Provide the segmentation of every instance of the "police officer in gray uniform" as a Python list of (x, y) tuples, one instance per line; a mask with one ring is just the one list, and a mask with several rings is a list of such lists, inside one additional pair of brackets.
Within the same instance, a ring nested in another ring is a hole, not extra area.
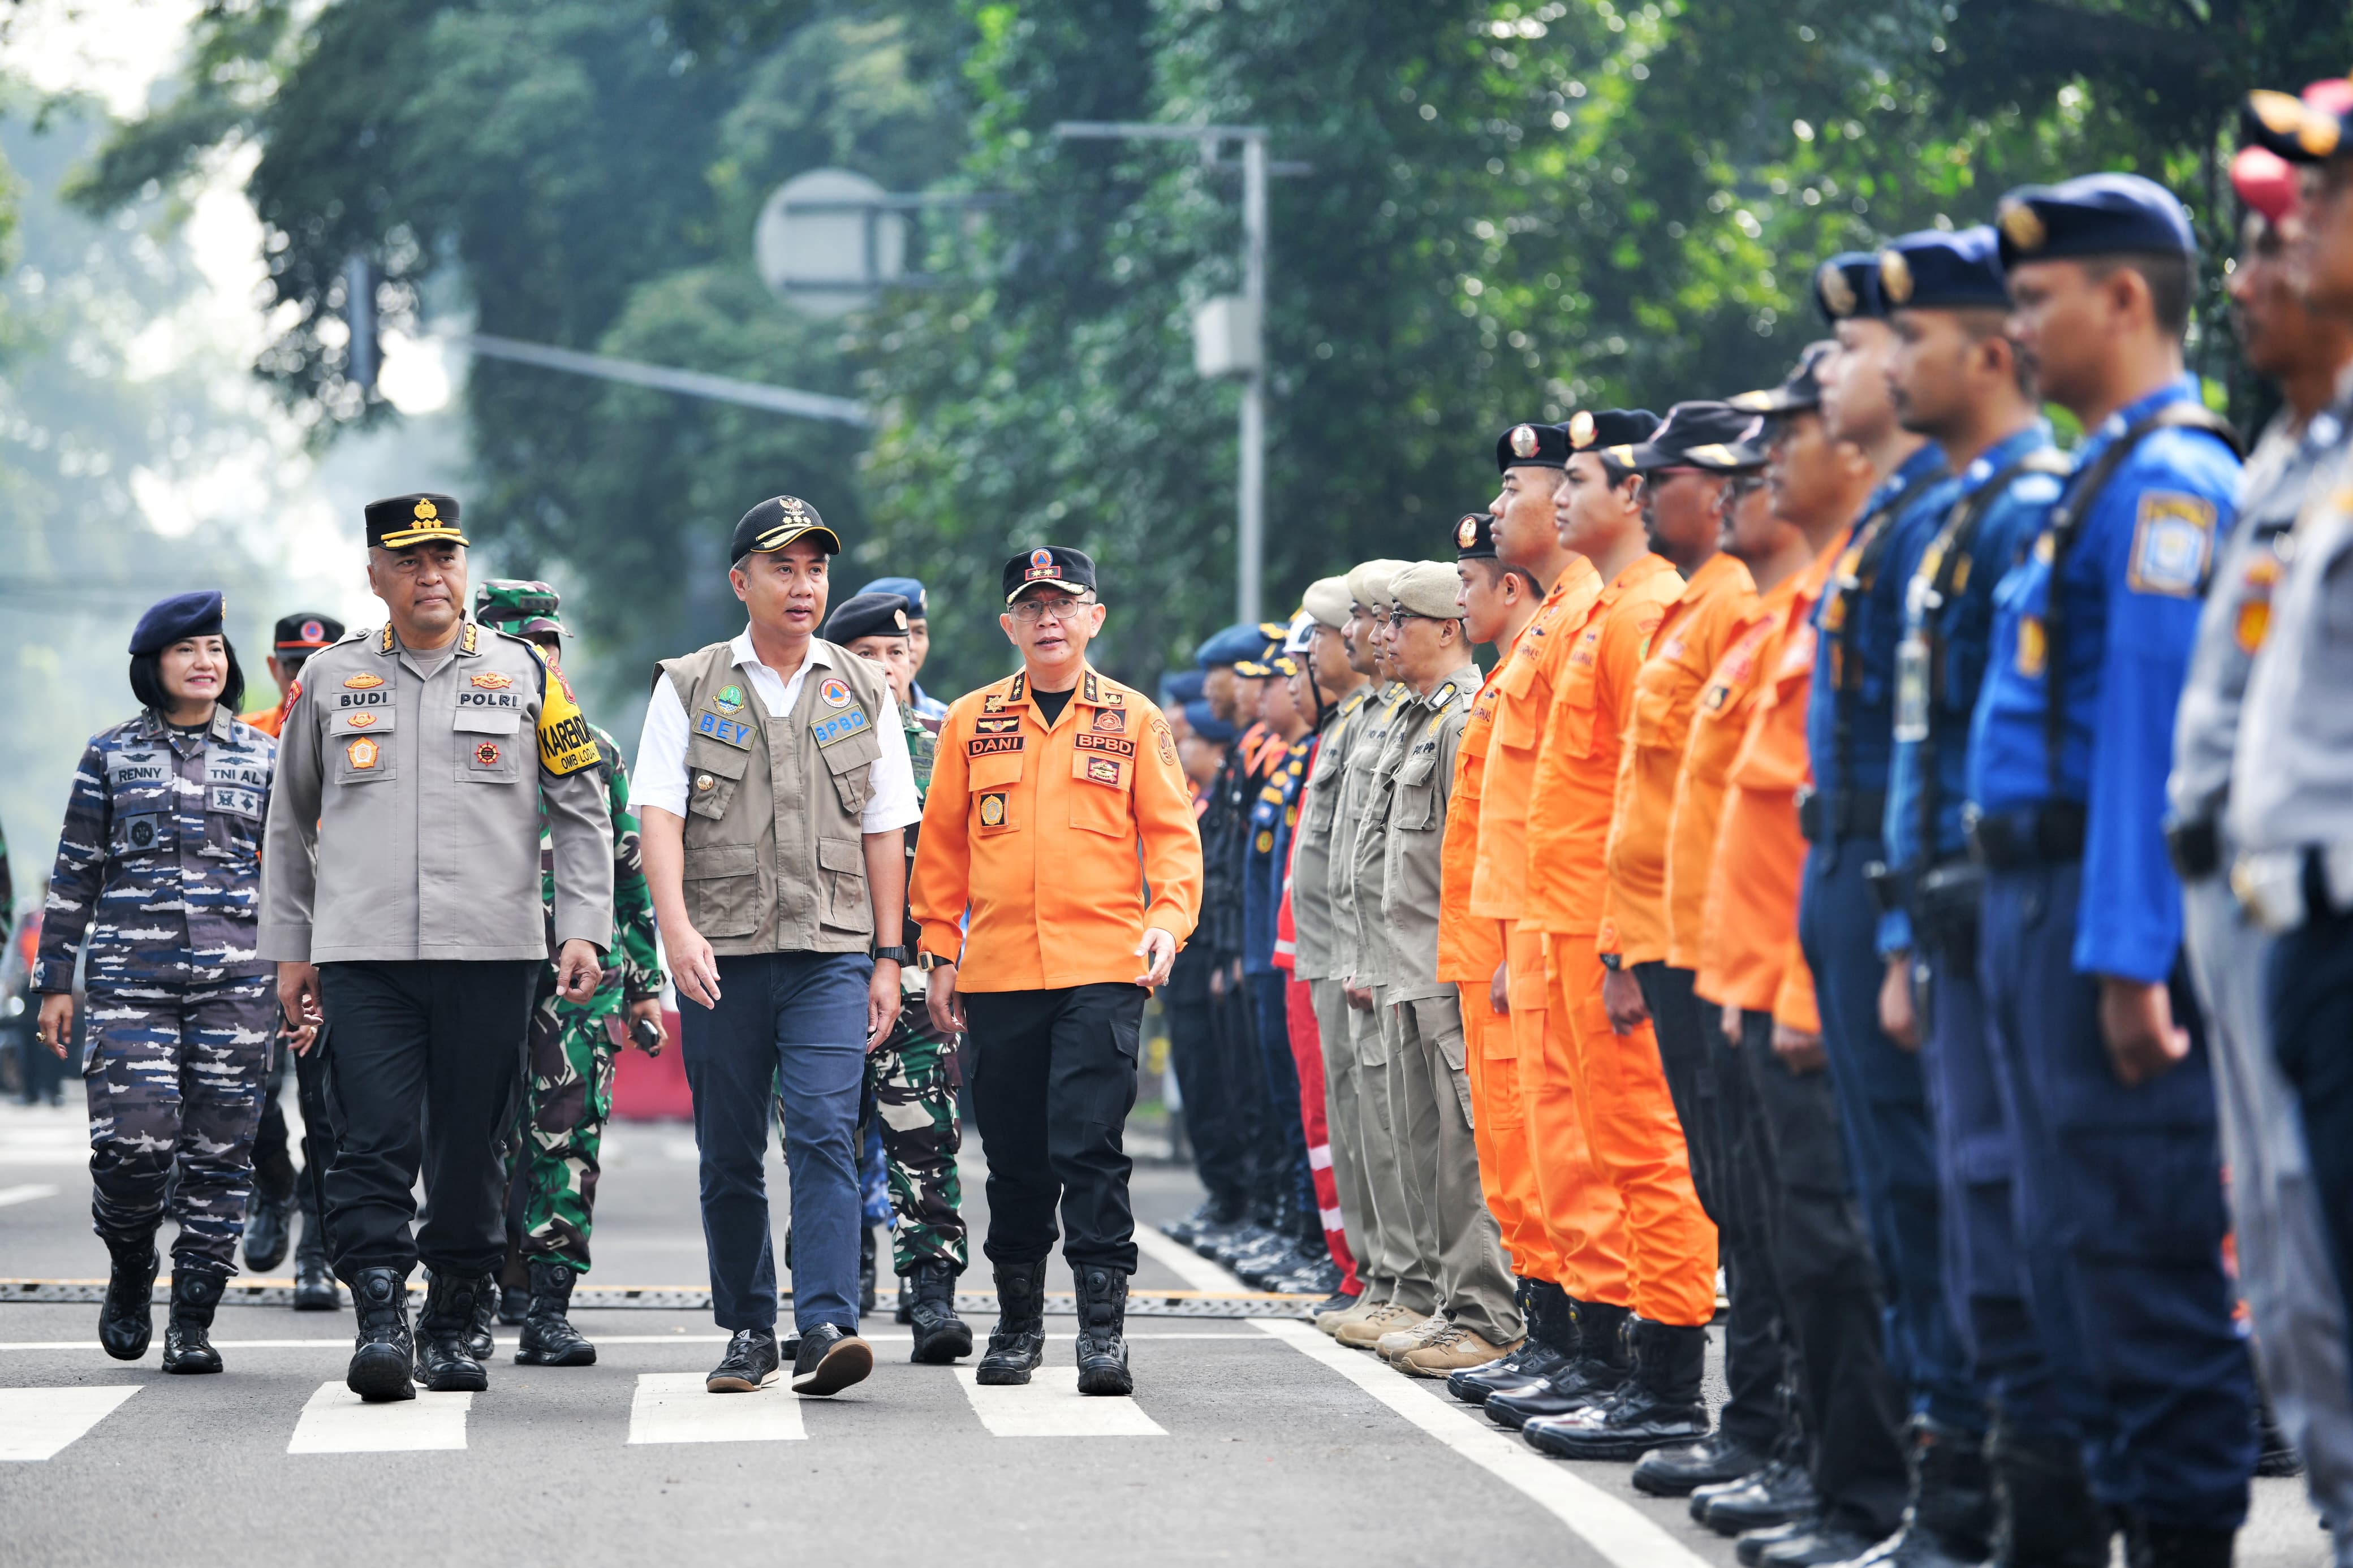
[[(467, 619), (466, 543), (454, 499), (416, 493), (365, 508), (369, 584), (389, 613), (385, 626), (358, 631), (310, 658), (284, 726), (265, 844), (260, 955), (278, 961), (280, 1001), (302, 1028), (297, 1049), (326, 1051), (327, 1105), (339, 1142), (324, 1182), (326, 1225), (336, 1273), (353, 1289), (359, 1330), (346, 1384), (368, 1402), (414, 1398), (411, 1370), (434, 1391), (483, 1390), (488, 1374), (467, 1343), (481, 1296), (505, 1253), (503, 1152), (522, 1089), (526, 1036), (549, 940), (542, 901), (541, 815), (552, 835), (559, 992), (576, 1004), (594, 994), (611, 939), (612, 829), (594, 740), (567, 687), (529, 642)], [(405, 1282), (420, 1258), (432, 1272), (427, 1298), (412, 1341)], [(419, 1168), (426, 1183), (427, 1217), (412, 1235)]]
[(2303, 1125), (2275, 1058), (2262, 994), (2272, 938), (2237, 906), (2227, 876), (2235, 850), (2223, 823), (2246, 687), (2298, 513), (2344, 450), (2347, 407), (2330, 405), (2337, 379), (2353, 357), (2353, 324), (2312, 314), (2295, 296), (2282, 226), (2295, 204), (2293, 180), (2251, 178), (2242, 161), (2236, 183), (2251, 208), (2239, 262), (2227, 281), (2249, 366), (2276, 380), (2285, 401), (2244, 468), (2237, 528), (2218, 551), (2177, 719), (2167, 838), (2182, 883), (2186, 948), (2193, 978), (2211, 1022), (2213, 1069), (2238, 1262), (2238, 1283), (2254, 1325), (2253, 1343), (2281, 1434), (2306, 1459), (2311, 1497), (2337, 1531), (2340, 1561), (2353, 1555), (2353, 1384), (2348, 1384), (2344, 1300), (2331, 1267)]

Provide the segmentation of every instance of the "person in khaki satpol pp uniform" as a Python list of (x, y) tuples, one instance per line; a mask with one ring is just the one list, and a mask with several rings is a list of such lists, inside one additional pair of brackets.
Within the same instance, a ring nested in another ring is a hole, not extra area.
[(755, 505), (734, 528), (729, 577), (750, 622), (739, 637), (659, 664), (638, 752), (636, 793), (647, 881), (681, 999), (682, 1056), (692, 1094), (714, 1317), (732, 1340), (706, 1384), (712, 1394), (755, 1392), (778, 1374), (777, 1300), (764, 1165), (772, 1099), (781, 1109), (792, 1210), (794, 1308), (799, 1340), (790, 1387), (797, 1394), (829, 1394), (867, 1376), (873, 1352), (858, 1333), (860, 1200), (855, 1136), (867, 1052), (881, 1047), (899, 1016), (906, 868), (902, 832), (921, 813), (904, 735), (888, 678), (877, 666), (816, 635), (827, 610), (829, 564), (841, 542), (804, 500), (784, 495)]
[(1440, 1302), (1433, 1327), (1390, 1360), (1413, 1376), (1440, 1377), (1493, 1362), (1517, 1348), (1525, 1333), (1497, 1221), (1482, 1202), (1461, 1008), (1454, 985), (1436, 973), (1445, 825), (1461, 740), (1479, 679), (1460, 615), (1461, 576), (1453, 564), (1421, 561), (1392, 578), (1391, 658), (1398, 678), (1418, 695), (1411, 721), (1400, 724), (1392, 748), (1402, 755), (1388, 793), (1382, 896), (1391, 976), (1383, 1024), (1391, 1042), (1390, 1070), (1399, 1152), (1418, 1242), (1434, 1267)]
[[(310, 656), (283, 728), (264, 842), (259, 956), (277, 961), (279, 994), (300, 1051), (325, 1050), (325, 1097), (339, 1144), (322, 1184), (334, 1268), (354, 1291), (358, 1334), (347, 1385), (367, 1402), (413, 1399), (412, 1370), (434, 1392), (483, 1390), (488, 1377), (469, 1339), (505, 1252), (503, 1152), (523, 1089), (524, 1042), (550, 942), (539, 852), (543, 814), (552, 843), (557, 992), (575, 1005), (594, 995), (611, 940), (612, 830), (593, 736), (563, 679), (529, 643), (466, 618), (466, 547), (454, 499), (418, 493), (367, 506), (368, 583), (387, 607), (387, 621)], [(405, 1281), (420, 1259), (432, 1270), (429, 1292), (412, 1342)], [(412, 1235), (420, 1168), (427, 1199), (425, 1221)]]
[(915, 860), (912, 902), (928, 975), (927, 999), (935, 1029), (971, 1034), (973, 1100), (988, 1165), (989, 1232), (984, 1247), (994, 1266), (1000, 1316), (975, 1373), (980, 1384), (1023, 1385), (1043, 1360), (1043, 1287), (1058, 1208), (1079, 1300), (1078, 1391), (1122, 1396), (1133, 1391), (1123, 1330), (1127, 1286), (1137, 1262), (1122, 1128), (1134, 1100), (1142, 1011), (1199, 918), (1204, 862), (1189, 791), (1169, 724), (1150, 700), (1095, 671), (1084, 650), (1104, 623), (1092, 560), (1078, 550), (1052, 545), (1018, 553), (1005, 564), (1003, 630), (1023, 657), (1021, 671), (956, 700), (944, 721)]

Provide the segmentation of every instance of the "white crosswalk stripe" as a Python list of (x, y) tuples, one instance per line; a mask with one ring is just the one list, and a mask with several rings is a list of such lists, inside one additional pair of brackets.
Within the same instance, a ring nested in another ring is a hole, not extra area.
[(706, 1373), (649, 1373), (638, 1374), (630, 1414), (628, 1444), (687, 1444), (779, 1441), (806, 1438), (798, 1398), (786, 1392), (781, 1383), (755, 1394), (713, 1394), (706, 1391)]
[(45, 1461), (79, 1438), (139, 1391), (137, 1384), (51, 1388), (0, 1388), (0, 1461)]
[(311, 1395), (298, 1421), (286, 1450), (290, 1454), (306, 1454), (464, 1449), (467, 1446), (466, 1424), (472, 1394), (419, 1392), (414, 1400), (367, 1405), (341, 1382), (322, 1384)]
[(1166, 1436), (1166, 1432), (1131, 1398), (1081, 1395), (1077, 1390), (1077, 1369), (1073, 1366), (1042, 1367), (1034, 1372), (1029, 1384), (1015, 1386), (984, 1386), (977, 1384), (976, 1367), (958, 1364), (954, 1371), (976, 1415), (993, 1436), (1003, 1437), (1071, 1436), (1082, 1437)]

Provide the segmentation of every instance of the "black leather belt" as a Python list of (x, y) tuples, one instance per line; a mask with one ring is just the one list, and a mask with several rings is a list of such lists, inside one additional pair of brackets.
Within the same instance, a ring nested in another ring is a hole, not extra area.
[(2221, 848), (2218, 824), (2211, 816), (2188, 820), (2169, 820), (2163, 828), (2168, 854), (2178, 875), (2185, 881), (2200, 881), (2221, 871)]
[(1801, 833), (1809, 843), (1820, 844), (1857, 837), (1880, 838), (1884, 832), (1885, 793), (1882, 791), (1856, 791), (1841, 789), (1824, 794), (1808, 790), (1796, 798)]
[(2058, 802), (2042, 807), (1973, 816), (1967, 827), (1971, 858), (1989, 869), (2005, 870), (2071, 863), (2083, 858), (2086, 821), (2084, 806), (2074, 802)]

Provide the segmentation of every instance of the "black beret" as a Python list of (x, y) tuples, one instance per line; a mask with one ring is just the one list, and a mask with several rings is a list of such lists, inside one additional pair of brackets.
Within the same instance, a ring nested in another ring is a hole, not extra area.
[(429, 542), (469, 543), (459, 528), (459, 504), (453, 497), (436, 493), (415, 493), (371, 502), (364, 509), (366, 542), (371, 547), (398, 550)]
[(2000, 258), (2005, 269), (2021, 263), (2051, 259), (2123, 255), (2176, 255), (2194, 259), (2199, 252), (2189, 219), (2180, 202), (2163, 187), (2138, 175), (2106, 173), (2076, 177), (2054, 185), (2028, 185), (2007, 193), (1999, 203), (1995, 226), (2000, 232)]
[(1926, 230), (1897, 237), (1880, 251), (1878, 266), (1881, 292), (1888, 309), (1932, 309), (2008, 308), (2007, 286), (2000, 266), (1998, 237), (1989, 225), (1956, 231)]
[(1695, 449), (1725, 447), (1739, 440), (1755, 417), (1725, 402), (1694, 400), (1673, 404), (1664, 421), (1648, 441), (1633, 447), (1630, 462), (1621, 465), (1644, 474), (1669, 467), (1719, 467), (1694, 457)]
[(184, 593), (164, 599), (147, 609), (136, 625), (127, 651), (133, 656), (153, 655), (185, 638), (224, 635), (225, 596), (217, 590)]
[(1821, 363), (1837, 346), (1832, 341), (1821, 340), (1810, 344), (1802, 351), (1799, 362), (1778, 386), (1739, 394), (1727, 400), (1731, 408), (1753, 416), (1774, 416), (1816, 410), (1820, 405), (1820, 390), (1817, 375)]
[(1866, 251), (1850, 251), (1832, 256), (1816, 269), (1813, 286), (1815, 302), (1825, 321), (1833, 325), (1843, 320), (1884, 318), (1885, 309), (1880, 291), (1876, 253)]
[(1497, 558), (1499, 553), (1493, 536), (1493, 516), (1483, 510), (1464, 512), (1454, 525), (1453, 541), (1458, 559)]
[(1513, 426), (1496, 440), (1495, 452), (1499, 472), (1516, 467), (1565, 468), (1569, 450), (1566, 426), (1556, 425), (1524, 423)]
[(2264, 149), (2292, 164), (2322, 163), (2348, 150), (2344, 117), (2353, 110), (2353, 86), (2342, 78), (2316, 81), (2306, 88), (2300, 96), (2268, 89), (2251, 92), (2242, 105), (2242, 135), (2243, 142)]
[(332, 616), (313, 613), (300, 612), (280, 618), (275, 625), (273, 651), (279, 653), (316, 651), (340, 639), (345, 631), (343, 624)]
[[(1637, 447), (1649, 441), (1662, 425), (1659, 416), (1647, 409), (1591, 411), (1590, 438), (1577, 442), (1578, 451), (1590, 450), (1606, 463), (1622, 470), (1631, 470), (1633, 454)], [(1572, 439), (1585, 432), (1572, 431)]]
[(1097, 587), (1094, 563), (1089, 555), (1072, 547), (1043, 546), (1015, 555), (1008, 560), (1002, 573), (1002, 587), (1007, 604), (1011, 603), (1029, 588), (1040, 585), (1059, 587), (1077, 595), (1093, 592)]
[(829, 642), (845, 645), (864, 637), (907, 637), (910, 633), (908, 600), (895, 593), (861, 593), (832, 609), (821, 634)]
[(779, 495), (757, 504), (740, 518), (733, 534), (729, 561), (740, 561), (748, 554), (774, 552), (806, 535), (816, 535), (812, 540), (828, 555), (839, 554), (843, 546), (838, 534), (826, 524), (814, 507), (796, 496)]

